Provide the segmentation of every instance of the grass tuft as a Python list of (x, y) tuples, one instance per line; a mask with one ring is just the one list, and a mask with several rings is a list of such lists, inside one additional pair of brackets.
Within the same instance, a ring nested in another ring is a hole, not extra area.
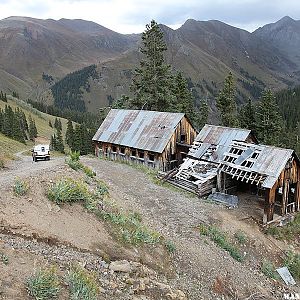
[(91, 273), (84, 269), (80, 267), (74, 267), (69, 273), (67, 277), (68, 285), (69, 283), (70, 293), (70, 299), (75, 300), (96, 300), (99, 292), (99, 289), (95, 278)]
[(1, 260), (3, 264), (8, 265), (9, 263), (9, 259), (7, 255), (1, 252), (0, 253), (0, 260)]
[(16, 196), (22, 196), (26, 195), (29, 190), (29, 186), (27, 182), (18, 178), (17, 178), (14, 183), (13, 190)]
[(168, 240), (166, 240), (164, 244), (169, 253), (174, 253), (176, 251), (176, 247), (174, 243), (172, 241)]
[(83, 202), (88, 202), (92, 201), (94, 197), (93, 193), (90, 192), (87, 185), (83, 182), (74, 180), (70, 178), (66, 178), (58, 181), (51, 186), (48, 190), (47, 195), (50, 200), (53, 201), (58, 204), (69, 202), (69, 203), (76, 202), (85, 201)]
[(291, 222), (285, 226), (281, 227), (270, 227), (266, 230), (267, 234), (273, 235), (276, 239), (290, 241), (299, 239), (298, 240), (299, 243), (300, 241), (300, 213), (298, 213), (295, 217), (295, 219)]
[(245, 244), (247, 240), (247, 237), (243, 231), (239, 230), (234, 234), (234, 236), (239, 243), (241, 244)]
[(300, 278), (300, 254), (294, 253), (291, 251), (290, 250), (287, 254), (287, 257), (284, 262), (285, 266), (288, 267), (289, 270), (293, 276), (299, 280)]
[(40, 270), (37, 272), (27, 280), (26, 284), (27, 290), (29, 295), (33, 297), (37, 300), (44, 300), (53, 299), (57, 298), (59, 293), (60, 287), (58, 276), (54, 267), (50, 267), (52, 268), (47, 268)]
[(263, 260), (261, 267), (261, 272), (269, 278), (274, 279), (279, 279), (279, 277), (276, 271), (275, 267), (273, 263), (267, 260)]
[(232, 258), (233, 257), (236, 260), (240, 262), (244, 261), (244, 257), (241, 253), (237, 247), (230, 242), (228, 237), (224, 232), (220, 231), (217, 227), (203, 224), (202, 223), (199, 227), (200, 234), (208, 237), (221, 248), (228, 252)]
[(109, 211), (101, 210), (103, 211), (98, 211), (97, 215), (104, 220), (108, 221), (115, 225), (117, 228), (116, 232), (120, 235), (123, 241), (130, 244), (137, 245), (144, 243), (147, 244), (154, 244), (159, 243), (161, 239), (161, 235), (154, 231), (149, 230), (146, 226), (142, 224), (142, 220), (140, 215), (136, 213), (125, 214), (119, 211), (112, 211), (114, 210)]

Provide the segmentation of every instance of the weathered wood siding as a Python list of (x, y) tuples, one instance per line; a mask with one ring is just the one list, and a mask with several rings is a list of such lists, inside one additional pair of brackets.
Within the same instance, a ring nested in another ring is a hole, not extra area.
[(163, 153), (150, 152), (145, 150), (139, 149), (134, 149), (120, 145), (118, 145), (107, 143), (95, 142), (95, 155), (101, 157), (105, 157), (113, 160), (117, 160), (124, 161), (128, 163), (133, 163), (145, 165), (149, 167), (167, 171), (179, 165), (182, 161), (182, 154), (178, 149), (178, 143), (180, 144), (191, 145), (193, 142), (197, 134), (196, 130), (194, 129), (186, 117), (184, 117), (177, 126), (174, 131), (170, 139), (163, 152)]
[[(281, 198), (281, 216), (291, 212), (300, 211), (300, 166), (298, 160), (292, 157), (288, 163), (287, 163), (285, 168), (280, 174), (277, 181), (271, 189), (266, 190), (265, 202), (264, 217), (264, 223), (272, 221), (274, 217), (274, 208), (275, 204), (276, 196)], [(279, 189), (283, 190), (282, 191), (279, 196)]]

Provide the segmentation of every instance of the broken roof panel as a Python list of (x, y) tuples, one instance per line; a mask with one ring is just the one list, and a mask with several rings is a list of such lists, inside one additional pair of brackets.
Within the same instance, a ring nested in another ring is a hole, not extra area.
[[(266, 188), (272, 188), (275, 183), (288, 162), (294, 155), (294, 151), (290, 149), (278, 148), (278, 147), (263, 145), (248, 144), (242, 142), (234, 141), (230, 146), (229, 151), (225, 154), (229, 156), (232, 148), (239, 147), (239, 149), (244, 148), (244, 151), (236, 158), (235, 162), (229, 162), (224, 160), (225, 156), (221, 162), (221, 165), (227, 165), (235, 169), (244, 171), (251, 172), (266, 176), (261, 185)], [(243, 166), (240, 164), (250, 158), (252, 163), (251, 167)], [(253, 154), (256, 151), (258, 154), (255, 158), (249, 155), (250, 151), (249, 148)]]
[(185, 115), (181, 113), (159, 112), (155, 111), (133, 110), (113, 109), (112, 108), (94, 136), (92, 141), (106, 142), (129, 147), (139, 149), (162, 153), (179, 123)]
[[(204, 144), (215, 145), (216, 149), (212, 153), (212, 154), (207, 160), (217, 163), (223, 158), (223, 154), (227, 151), (230, 145), (233, 140), (246, 141), (250, 134), (251, 134), (251, 130), (237, 128), (233, 128), (206, 124), (197, 136), (195, 141)], [(198, 149), (194, 150), (191, 149), (188, 155), (193, 158), (200, 159), (206, 154), (201, 152), (203, 151), (198, 151)], [(200, 143), (200, 149), (202, 146)]]

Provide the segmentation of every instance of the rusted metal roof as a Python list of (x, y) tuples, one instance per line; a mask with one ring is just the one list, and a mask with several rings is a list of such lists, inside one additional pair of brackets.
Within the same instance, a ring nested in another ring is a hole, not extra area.
[(185, 115), (181, 113), (159, 112), (155, 111), (133, 110), (112, 109), (110, 111), (94, 136), (93, 141), (105, 142), (129, 147), (138, 149), (151, 151), (159, 153), (162, 153), (179, 123)]
[[(267, 188), (272, 188), (275, 183), (289, 160), (296, 156), (295, 155), (294, 150), (265, 145), (247, 144), (248, 143), (238, 142), (234, 141), (229, 147), (229, 151), (225, 153), (220, 165), (223, 170), (222, 166), (226, 165), (233, 168), (229, 171), (235, 173), (233, 174), (238, 174), (238, 170), (248, 172), (251, 177), (251, 173), (256, 174), (263, 175), (263, 181), (261, 182), (261, 186)], [(236, 159), (232, 162), (226, 161), (226, 156), (230, 155)], [(234, 154), (234, 149), (238, 148), (244, 151), (238, 154)], [(242, 163), (249, 161), (249, 167), (245, 164)], [(247, 152), (254, 154), (256, 153), (258, 155), (248, 155)]]
[(235, 140), (241, 141), (245, 141), (250, 134), (251, 130), (237, 128), (233, 128), (220, 126), (210, 125), (206, 124), (202, 129), (196, 138), (196, 142), (197, 141), (204, 143), (207, 143), (216, 145), (229, 146), (232, 141)]
[[(194, 144), (199, 144), (198, 149), (194, 146), (190, 149), (188, 156), (193, 158), (200, 159), (204, 159), (213, 162), (217, 163), (223, 158), (223, 154), (227, 151), (230, 145), (233, 140), (244, 141), (248, 138), (251, 133), (251, 130), (237, 128), (233, 128), (206, 124), (197, 136)], [(214, 150), (208, 149), (213, 147), (207, 147), (207, 145), (216, 146)]]

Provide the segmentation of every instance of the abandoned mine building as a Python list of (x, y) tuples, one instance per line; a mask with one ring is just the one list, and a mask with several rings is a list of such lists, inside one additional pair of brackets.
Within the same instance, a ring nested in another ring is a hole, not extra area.
[(251, 130), (211, 125), (206, 124), (197, 136), (193, 144), (188, 153), (187, 157), (179, 168), (176, 174), (170, 177), (169, 181), (175, 185), (182, 187), (189, 191), (197, 193), (200, 197), (211, 193), (212, 189), (216, 187), (218, 166), (223, 157), (224, 153), (228, 151), (231, 143), (234, 140), (246, 141), (247, 142), (256, 143), (257, 141)]
[(300, 165), (298, 157), (293, 150), (258, 144), (256, 139), (250, 130), (209, 125), (205, 125), (195, 140), (186, 158), (177, 171), (168, 180), (172, 183), (191, 192), (197, 193), (200, 197), (211, 194), (216, 194), (224, 199), (229, 195), (236, 195), (241, 199), (245, 198), (250, 201), (249, 203), (253, 211), (258, 212), (259, 218), (262, 218), (263, 223), (267, 223), (293, 212), (300, 210)]
[(258, 195), (257, 201), (260, 201), (264, 208), (263, 219), (263, 223), (267, 223), (273, 220), (275, 215), (277, 217), (284, 216), (289, 213), (293, 213), (300, 210), (300, 165), (298, 157), (293, 150), (264, 145), (258, 145), (237, 141), (233, 141), (230, 146), (229, 150), (224, 155), (219, 167), (217, 182), (219, 191), (229, 193), (236, 192), (247, 192), (253, 195)]
[(155, 111), (113, 109), (112, 108), (94, 136), (93, 140), (95, 147), (95, 156), (104, 157), (114, 160), (118, 160), (145, 165), (163, 171), (167, 171), (172, 169), (180, 164), (186, 156), (197, 134), (197, 132), (192, 125), (187, 117), (182, 113), (159, 112)]

